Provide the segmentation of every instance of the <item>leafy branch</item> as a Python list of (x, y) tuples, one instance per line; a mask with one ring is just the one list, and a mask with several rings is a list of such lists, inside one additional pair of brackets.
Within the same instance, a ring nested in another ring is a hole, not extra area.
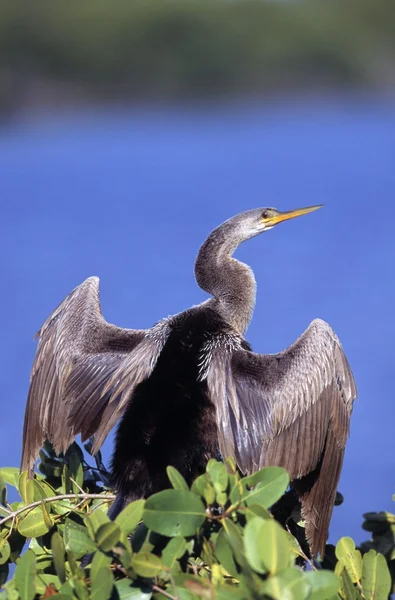
[[(116, 498), (108, 489), (108, 475), (99, 455), (95, 467), (89, 467), (80, 448), (75, 443), (64, 456), (57, 457), (48, 444), (40, 454), (39, 475), (33, 479), (13, 468), (0, 469), (0, 508), (5, 515), (0, 522), (0, 600), (43, 600), (53, 595), (62, 600), (144, 600), (164, 598), (171, 600), (195, 600), (203, 597), (212, 600), (283, 600), (387, 600), (392, 587), (395, 557), (395, 516), (387, 513), (367, 513), (363, 527), (373, 533), (373, 539), (358, 549), (350, 538), (341, 538), (336, 547), (327, 546), (325, 560), (312, 560), (308, 554), (303, 529), (298, 522), (296, 500), (288, 490), (289, 478), (285, 470), (277, 467), (266, 468), (248, 477), (241, 477), (232, 461), (220, 462), (210, 459), (204, 472), (189, 486), (180, 473), (170, 465), (167, 472), (171, 488), (131, 503), (112, 521), (107, 516), (108, 503)], [(7, 500), (7, 485), (17, 489), (22, 499), (9, 505)], [(7, 582), (10, 563), (16, 563), (15, 575)]]
[(5, 524), (9, 520), (15, 520), (20, 515), (44, 504), (70, 499), (77, 499), (85, 501), (99, 499), (105, 502), (110, 502), (114, 501), (116, 496), (113, 494), (101, 494), (79, 493), (73, 494), (61, 494), (56, 496), (44, 498), (26, 505), (15, 511), (9, 511), (9, 514), (0, 520), (0, 527)]

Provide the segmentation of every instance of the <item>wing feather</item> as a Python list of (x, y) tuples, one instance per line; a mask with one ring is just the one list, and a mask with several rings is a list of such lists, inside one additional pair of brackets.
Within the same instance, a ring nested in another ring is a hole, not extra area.
[(47, 439), (53, 444), (57, 452), (64, 452), (79, 432), (84, 440), (97, 432), (100, 439), (95, 442), (95, 451), (99, 448), (115, 421), (114, 414), (118, 417), (131, 397), (135, 386), (150, 374), (166, 338), (166, 325), (156, 325), (156, 336), (150, 335), (151, 331), (124, 329), (108, 323), (102, 316), (99, 297), (99, 279), (91, 276), (71, 292), (46, 321), (37, 334), (39, 342), (32, 370), (24, 423), (22, 463), (20, 468), (31, 472), (40, 448)]
[(210, 395), (216, 406), (220, 448), (224, 455), (232, 454), (242, 472), (249, 473), (265, 466), (281, 466), (287, 469), (301, 496), (303, 516), (306, 520), (306, 535), (313, 553), (323, 552), (343, 459), (353, 402), (356, 396), (356, 387), (350, 367), (337, 337), (328, 324), (316, 319), (298, 340), (285, 351), (274, 355), (259, 355), (242, 348), (241, 341), (214, 349), (207, 373), (207, 382)]

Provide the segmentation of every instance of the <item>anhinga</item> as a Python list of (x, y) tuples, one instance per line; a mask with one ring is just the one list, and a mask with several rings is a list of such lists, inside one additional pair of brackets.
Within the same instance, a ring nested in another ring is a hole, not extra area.
[(240, 243), (268, 230), (278, 223), (316, 210), (319, 206), (280, 212), (272, 208), (253, 209), (229, 219), (211, 233), (200, 249), (195, 265), (195, 276), (200, 287), (212, 296), (209, 300), (176, 315), (164, 319), (148, 330), (123, 329), (106, 322), (101, 313), (98, 277), (89, 278), (71, 292), (44, 324), (38, 333), (39, 343), (33, 366), (24, 424), (22, 469), (32, 472), (39, 450), (47, 438), (58, 452), (65, 452), (78, 433), (85, 440), (95, 435), (94, 451), (98, 450), (111, 429), (123, 413), (116, 435), (111, 473), (117, 496), (112, 512), (114, 517), (128, 502), (168, 487), (165, 466), (174, 465), (190, 484), (203, 470), (209, 457), (232, 456), (242, 473), (249, 474), (265, 466), (285, 466), (301, 499), (302, 515), (306, 522), (306, 536), (313, 555), (323, 552), (342, 464), (356, 386), (349, 365), (337, 336), (326, 322), (316, 319), (293, 345), (274, 356), (253, 353), (244, 336), (254, 309), (256, 290), (254, 275), (249, 267), (232, 257)]

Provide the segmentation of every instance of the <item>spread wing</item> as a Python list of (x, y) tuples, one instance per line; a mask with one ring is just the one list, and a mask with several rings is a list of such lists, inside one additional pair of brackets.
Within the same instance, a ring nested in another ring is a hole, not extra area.
[(38, 333), (39, 342), (32, 369), (30, 386), (25, 413), (21, 470), (31, 471), (40, 449), (46, 438), (53, 444), (57, 452), (64, 452), (79, 432), (84, 440), (96, 433), (95, 444), (93, 450), (97, 451), (129, 400), (135, 386), (150, 375), (165, 341), (165, 331), (160, 335), (152, 331), (123, 329), (106, 322), (101, 313), (99, 294), (99, 278), (91, 277), (75, 288), (46, 321)]
[(232, 455), (243, 472), (250, 473), (265, 466), (282, 466), (288, 470), (302, 501), (302, 514), (306, 522), (306, 536), (313, 554), (323, 552), (341, 470), (353, 403), (356, 396), (356, 388), (351, 370), (338, 338), (328, 324), (316, 319), (298, 340), (285, 351), (275, 355), (259, 355), (241, 348), (240, 344), (232, 343), (213, 352), (207, 375), (207, 382), (210, 394), (216, 405), (220, 448), (224, 456)]

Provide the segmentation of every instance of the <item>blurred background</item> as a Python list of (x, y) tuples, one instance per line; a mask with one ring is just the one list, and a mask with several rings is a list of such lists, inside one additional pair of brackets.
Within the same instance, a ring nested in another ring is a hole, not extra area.
[[(52, 310), (73, 288), (90, 275), (100, 276), (104, 317), (122, 326), (141, 328), (204, 299), (193, 278), (193, 263), (199, 246), (213, 227), (234, 214), (255, 206), (274, 206), (282, 210), (324, 202), (324, 210), (283, 226), (242, 246), (237, 255), (254, 268), (258, 284), (257, 308), (247, 337), (257, 352), (277, 352), (292, 343), (316, 316), (328, 320), (340, 337), (353, 368), (359, 389), (340, 487), (346, 501), (334, 511), (330, 541), (348, 534), (360, 542), (370, 535), (361, 530), (362, 512), (393, 509), (392, 495), (395, 491), (393, 435), (394, 418), (395, 194), (395, 13), (392, 0), (312, 1), (218, 0), (112, 1), (54, 3), (18, 1), (0, 3), (0, 247), (1, 314), (0, 381), (2, 392), (0, 466), (19, 465), (24, 406), (35, 349), (33, 335)], [(113, 436), (104, 446), (104, 458), (109, 461)]]

